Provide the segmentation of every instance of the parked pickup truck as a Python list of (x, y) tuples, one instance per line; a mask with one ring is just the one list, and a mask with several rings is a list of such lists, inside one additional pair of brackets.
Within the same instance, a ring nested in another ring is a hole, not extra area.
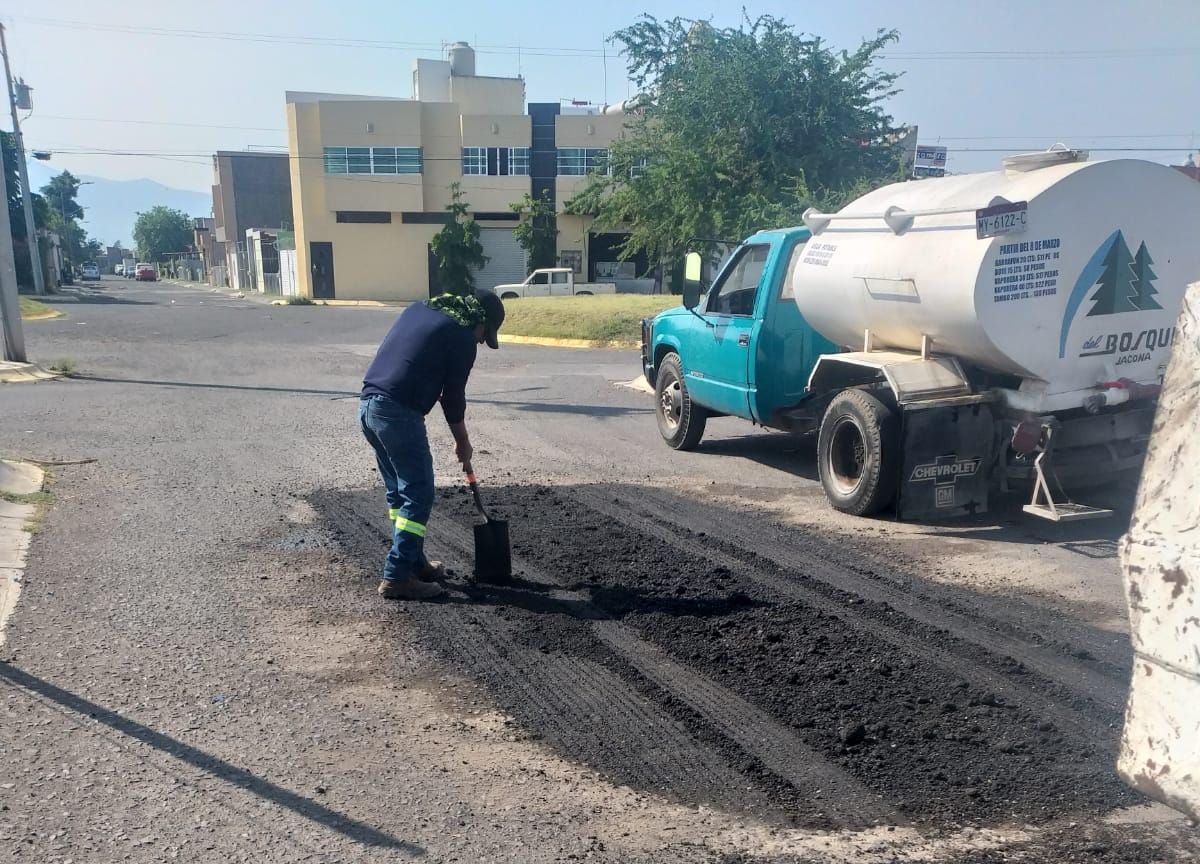
[(576, 282), (574, 271), (569, 268), (546, 268), (534, 270), (523, 283), (515, 284), (506, 284), (495, 286), (494, 290), (503, 299), (514, 299), (526, 297), (565, 296), (580, 296), (617, 293), (615, 283)]
[(1088, 161), (1081, 151), (1055, 151), (1009, 157), (1002, 171), (894, 184), (872, 191), (835, 213), (805, 212), (803, 226), (754, 234), (734, 251), (709, 288), (698, 281), (700, 260), (689, 255), (683, 305), (642, 323), (642, 360), (647, 381), (655, 388), (658, 429), (669, 447), (695, 449), (711, 416), (735, 415), (772, 428), (817, 435), (817, 466), (826, 497), (836, 509), (862, 516), (893, 508), (901, 518), (934, 518), (983, 512), (991, 490), (1016, 482), (1033, 485), (1026, 513), (1058, 522), (1110, 515), (1110, 511), (1063, 500), (1063, 485), (1080, 488), (1140, 470), (1185, 285), (1200, 277), (1200, 196), (1193, 182), (1162, 166), (1138, 160)]

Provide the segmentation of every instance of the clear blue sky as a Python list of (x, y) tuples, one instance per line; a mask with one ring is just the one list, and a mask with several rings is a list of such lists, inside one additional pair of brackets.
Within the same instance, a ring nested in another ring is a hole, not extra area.
[[(3, 8), (14, 69), (35, 88), (35, 111), (25, 127), (29, 147), (152, 151), (156, 156), (56, 155), (52, 164), (80, 173), (123, 179), (146, 177), (180, 188), (208, 190), (211, 164), (203, 155), (214, 150), (285, 144), (285, 89), (409, 96), (411, 63), (416, 56), (438, 56), (441, 43), (464, 39), (479, 46), (479, 74), (524, 74), (530, 101), (580, 99), (617, 101), (629, 92), (623, 60), (610, 52), (606, 62), (598, 55), (606, 36), (644, 13), (710, 18), (718, 25), (736, 24), (743, 4), (704, 2), (455, 2), (216, 0), (200, 3), (124, 0), (104, 5), (91, 0), (17, 0)], [(851, 0), (822, 3), (746, 1), (750, 14), (775, 14), (839, 47), (853, 47), (878, 28), (896, 28), (902, 37), (884, 67), (906, 72), (890, 110), (900, 122), (919, 124), (922, 142), (950, 145), (952, 171), (980, 170), (997, 164), (1001, 153), (964, 152), (966, 148), (1039, 149), (1061, 140), (1078, 147), (1169, 148), (1130, 154), (1177, 164), (1200, 144), (1200, 0), (1034, 0), (926, 2)], [(244, 34), (271, 34), (275, 39), (405, 42), (403, 47), (338, 46), (250, 41)], [(190, 36), (121, 32), (88, 25), (194, 31)], [(956, 58), (911, 58), (912, 52), (972, 52)], [(985, 52), (1026, 52), (1020, 59), (991, 59)], [(241, 34), (241, 38), (208, 39), (196, 31)]]

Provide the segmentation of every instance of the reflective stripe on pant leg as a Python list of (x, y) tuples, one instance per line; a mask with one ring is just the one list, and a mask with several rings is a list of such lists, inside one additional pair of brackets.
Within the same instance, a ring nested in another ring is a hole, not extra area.
[(389, 508), (389, 521), (395, 521), (399, 517), (401, 512), (400, 508)]
[(423, 538), (426, 536), (426, 525), (406, 518), (398, 515), (395, 519), (395, 526), (397, 530), (410, 533)]

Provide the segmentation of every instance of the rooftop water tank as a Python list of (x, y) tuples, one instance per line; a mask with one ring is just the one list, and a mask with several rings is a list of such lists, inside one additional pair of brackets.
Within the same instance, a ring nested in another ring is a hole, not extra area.
[(475, 51), (467, 42), (459, 41), (451, 44), (447, 51), (452, 76), (465, 77), (475, 75)]

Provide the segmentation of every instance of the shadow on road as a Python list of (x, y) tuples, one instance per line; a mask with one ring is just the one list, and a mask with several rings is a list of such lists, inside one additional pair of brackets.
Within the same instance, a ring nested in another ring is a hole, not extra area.
[(675, 597), (628, 587), (615, 587), (592, 583), (556, 585), (516, 577), (507, 585), (488, 584), (471, 580), (447, 583), (449, 587), (461, 592), (466, 596), (449, 595), (444, 602), (461, 605), (513, 607), (536, 614), (557, 614), (583, 621), (620, 620), (632, 613), (701, 618), (722, 616), (741, 610), (770, 605), (739, 592), (700, 597)]
[(779, 432), (764, 432), (725, 438), (703, 440), (697, 452), (704, 455), (721, 455), (746, 459), (770, 468), (815, 481), (819, 480), (816, 458), (815, 437), (804, 438)]
[(398, 839), (272, 783), (207, 753), (134, 721), (6, 663), (0, 663), (0, 677), (15, 687), (49, 700), (85, 719), (92, 719), (118, 732), (180, 760), (217, 778), (364, 845), (392, 849), (413, 856), (425, 855), (423, 847)]
[(122, 297), (115, 297), (104, 293), (84, 291), (78, 291), (69, 296), (61, 295), (50, 295), (38, 298), (40, 302), (55, 306), (94, 305), (156, 305), (151, 301), (135, 300)]
[(474, 397), (468, 397), (471, 403), (481, 403), (514, 408), (519, 411), (556, 414), (570, 414), (599, 417), (611, 417), (653, 413), (653, 408), (606, 405), (583, 405), (563, 403), (516, 401), (498, 400)]
[(356, 391), (348, 391), (262, 386), (193, 382), (123, 378), (83, 374), (74, 374), (72, 378), (101, 382), (158, 386), (242, 391), (287, 393), (301, 395), (314, 395), (340, 398), (357, 397), (361, 394)]

